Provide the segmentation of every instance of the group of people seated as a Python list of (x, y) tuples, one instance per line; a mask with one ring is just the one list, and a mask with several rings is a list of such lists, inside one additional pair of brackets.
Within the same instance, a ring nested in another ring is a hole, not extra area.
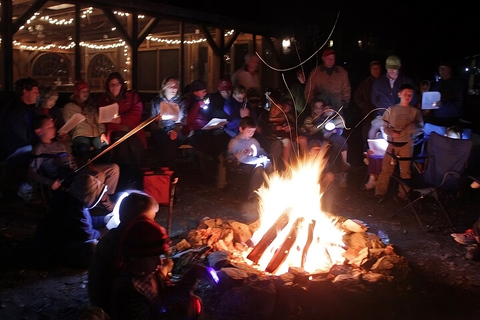
[[(267, 172), (284, 171), (299, 157), (308, 155), (312, 145), (331, 145), (332, 162), (329, 169), (336, 172), (341, 185), (345, 185), (348, 166), (346, 159), (347, 145), (342, 135), (344, 125), (340, 114), (319, 97), (314, 100), (311, 115), (309, 109), (299, 117), (294, 100), (284, 92), (274, 92), (264, 100), (258, 89), (246, 87), (238, 82), (235, 86), (230, 78), (220, 79), (217, 92), (207, 93), (206, 83), (197, 79), (185, 87), (185, 94), (181, 94), (179, 80), (173, 76), (164, 79), (160, 94), (150, 102), (144, 102), (135, 90), (128, 90), (125, 82), (119, 73), (113, 72), (106, 79), (104, 93), (97, 97), (91, 96), (89, 84), (83, 80), (76, 81), (69, 102), (62, 106), (57, 105), (59, 94), (53, 87), (41, 87), (33, 78), (22, 78), (15, 83), (15, 96), (2, 111), (2, 157), (8, 165), (28, 169), (23, 171), (20, 195), (31, 194), (28, 184), (37, 183), (55, 191), (70, 181), (72, 177), (86, 170), (102, 174), (106, 169), (97, 164), (107, 165), (115, 172), (116, 182), (110, 183), (107, 195), (115, 194), (117, 183), (130, 183), (133, 188), (142, 189), (141, 168), (143, 151), (147, 148), (155, 149), (163, 167), (168, 167), (176, 173), (179, 145), (190, 145), (198, 156), (202, 171), (207, 176), (217, 178), (217, 186), (222, 187), (227, 185), (226, 176), (218, 173), (224, 170), (225, 158), (241, 163), (229, 146), (231, 141), (247, 129), (255, 129), (253, 136), (257, 141), (259, 149), (249, 155), (257, 158), (263, 148), (265, 158), (270, 160)], [(141, 128), (107, 153), (101, 153), (138, 126), (149, 115), (152, 120), (148, 127)], [(99, 110), (116, 106), (115, 116), (105, 120)], [(255, 188), (247, 188), (247, 198), (253, 198)], [(205, 162), (213, 162), (213, 171), (207, 172)], [(103, 155), (93, 164), (88, 161), (99, 154)], [(264, 165), (260, 162), (255, 164), (257, 170)], [(109, 201), (105, 200), (101, 202), (110, 207)], [(212, 119), (221, 122), (211, 124)]]
[[(2, 171), (2, 180), (14, 177), (9, 186), (28, 202), (37, 193), (47, 194), (46, 207), (49, 212), (39, 229), (39, 240), (65, 257), (69, 256), (79, 264), (83, 263), (81, 257), (88, 257), (111, 217), (119, 192), (128, 189), (143, 190), (142, 157), (146, 148), (158, 151), (159, 167), (168, 167), (176, 173), (178, 149), (180, 145), (191, 145), (201, 162), (213, 162), (215, 170), (202, 173), (217, 178), (217, 186), (224, 187), (229, 183), (229, 173), (222, 175), (228, 161), (232, 165), (227, 167), (248, 178), (242, 188), (242, 196), (247, 200), (255, 199), (257, 191), (273, 171), (286, 171), (296, 158), (313, 154), (315, 150), (329, 146), (329, 170), (340, 177), (348, 170), (345, 139), (341, 136), (343, 125), (338, 113), (319, 97), (311, 113), (299, 124), (292, 99), (282, 92), (274, 92), (267, 97), (269, 108), (265, 107), (260, 92), (225, 78), (218, 82), (218, 92), (208, 94), (204, 81), (195, 80), (186, 87), (184, 95), (180, 94), (178, 78), (168, 77), (163, 82), (160, 94), (150, 102), (144, 103), (137, 92), (129, 89), (119, 73), (113, 72), (106, 79), (104, 92), (95, 96), (91, 95), (89, 84), (83, 80), (76, 81), (69, 102), (58, 107), (60, 93), (51, 87), (42, 87), (33, 78), (22, 78), (15, 82), (15, 95), (2, 110), (2, 158), (6, 169)], [(103, 108), (116, 110), (112, 116), (101, 112)], [(150, 119), (148, 126), (139, 128), (145, 117)], [(221, 122), (212, 124), (216, 118)], [(117, 142), (121, 142), (110, 149)]]
[[(37, 227), (36, 240), (39, 255), (48, 263), (59, 263), (76, 268), (89, 268), (89, 296), (93, 305), (113, 319), (156, 318), (197, 319), (201, 310), (201, 300), (190, 293), (197, 280), (197, 270), (189, 270), (180, 281), (172, 282), (169, 274), (174, 266), (172, 260), (158, 257), (167, 255), (170, 241), (167, 232), (154, 219), (160, 205), (153, 197), (141, 191), (142, 185), (121, 184), (122, 175), (131, 173), (132, 168), (141, 169), (142, 153), (147, 146), (145, 130), (138, 130), (144, 109), (140, 96), (134, 90), (128, 90), (120, 74), (112, 72), (106, 80), (105, 93), (98, 99), (91, 98), (88, 83), (82, 80), (76, 81), (70, 101), (62, 107), (55, 107), (59, 94), (55, 89), (42, 87), (32, 78), (23, 78), (15, 83), (16, 95), (2, 111), (2, 153), (6, 170), (2, 172), (2, 180), (7, 175), (18, 177), (19, 185), (39, 186), (50, 194), (45, 215)], [(168, 163), (175, 167), (174, 158), (169, 159), (164, 144), (182, 140), (182, 134), (189, 135), (180, 119), (170, 120), (164, 113), (162, 103), (181, 104), (177, 100), (178, 80), (169, 77), (164, 83), (162, 95), (153, 100), (154, 128), (151, 139), (161, 147)], [(103, 120), (98, 108), (114, 105), (117, 111), (111, 120)], [(126, 135), (135, 132), (111, 150), (106, 149)], [(10, 187), (17, 188), (15, 181), (11, 180)], [(170, 95), (169, 90), (176, 94)]]
[[(174, 119), (159, 118), (150, 129), (153, 145), (166, 160), (170, 168), (176, 168), (177, 148), (182, 145), (191, 145), (200, 159), (201, 168), (205, 177), (217, 177), (217, 185), (220, 189), (226, 186), (225, 176), (220, 173), (224, 169), (225, 159), (229, 163), (234, 162), (236, 166), (251, 166), (245, 172), (252, 176), (251, 185), (257, 187), (247, 187), (246, 198), (253, 198), (255, 190), (262, 184), (254, 181), (263, 176), (263, 172), (268, 174), (274, 171), (284, 171), (299, 157), (309, 155), (309, 142), (315, 140), (318, 145), (331, 145), (332, 162), (331, 169), (339, 174), (339, 179), (345, 183), (345, 174), (349, 166), (346, 160), (347, 144), (341, 133), (344, 127), (342, 119), (326, 102), (319, 98), (311, 115), (301, 118), (301, 124), (295, 114), (292, 99), (282, 91), (275, 92), (267, 97), (270, 108), (266, 108), (258, 92), (248, 90), (241, 84), (234, 85), (230, 79), (220, 79), (217, 92), (208, 95), (204, 81), (196, 80), (187, 86), (189, 91), (181, 97), (177, 78), (170, 77), (164, 80), (160, 95), (151, 102), (151, 117), (162, 115), (162, 109), (171, 109), (166, 104), (174, 104), (180, 115)], [(202, 166), (204, 162), (213, 162), (213, 170), (208, 171), (208, 166)], [(251, 159), (263, 155), (266, 161)], [(249, 157), (250, 164), (241, 159)], [(240, 144), (243, 150), (238, 150)]]
[[(129, 138), (122, 146), (111, 151), (106, 150), (107, 146), (137, 126), (141, 121), (143, 105), (138, 95), (133, 91), (127, 90), (125, 82), (119, 73), (114, 72), (108, 76), (106, 83), (106, 92), (96, 101), (90, 96), (89, 85), (81, 79), (75, 83), (73, 92), (68, 103), (61, 107), (55, 106), (60, 94), (53, 87), (41, 87), (33, 78), (22, 78), (15, 82), (15, 95), (3, 109), (1, 119), (3, 168), (2, 175), (2, 185), (5, 190), (7, 186), (14, 190), (18, 189), (18, 195), (28, 202), (36, 201), (35, 197), (45, 205), (47, 213), (38, 227), (37, 241), (40, 246), (46, 250), (48, 258), (61, 257), (69, 264), (77, 266), (85, 266), (112, 215), (122, 176), (126, 180), (132, 179), (132, 172), (139, 173), (140, 169), (141, 152), (146, 144), (143, 131)], [(108, 121), (100, 121), (98, 107), (116, 104), (117, 111), (114, 117)], [(123, 187), (137, 187), (141, 190), (141, 185), (130, 185), (124, 183)], [(105, 155), (96, 159), (105, 150)]]

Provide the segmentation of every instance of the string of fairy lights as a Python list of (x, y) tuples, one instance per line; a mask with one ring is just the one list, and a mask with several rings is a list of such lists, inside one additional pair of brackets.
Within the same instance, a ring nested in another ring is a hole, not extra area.
[[(23, 50), (38, 51), (44, 51), (52, 49), (69, 50), (75, 46), (74, 41), (67, 45), (47, 44), (49, 45), (25, 45), (18, 41), (14, 40), (13, 45)], [(31, 18), (26, 21), (25, 25), (21, 26), (19, 30), (23, 30), (27, 26), (32, 25), (35, 20), (47, 21), (49, 24), (58, 25), (69, 25), (73, 23), (75, 19), (59, 19), (48, 16), (41, 16), (39, 12), (36, 12)], [(107, 50), (125, 46), (125, 40), (118, 40), (120, 41), (109, 44), (94, 44), (83, 42), (80, 43), (81, 46), (96, 50)], [(182, 42), (177, 39), (171, 39), (149, 35), (146, 38), (147, 40), (171, 45), (179, 44)], [(207, 41), (206, 37), (201, 39), (184, 40), (183, 43), (188, 45), (200, 43)], [(81, 12), (81, 18), (84, 19), (93, 13), (93, 7), (89, 7)], [(114, 11), (113, 14), (123, 17), (127, 17), (131, 14), (124, 12)], [(231, 30), (225, 33), (225, 36), (229, 36), (233, 34), (235, 30)], [(138, 19), (144, 19), (146, 15), (138, 15)], [(112, 31), (116, 29), (113, 27)]]
[[(71, 42), (70, 44), (66, 45), (49, 44), (47, 45), (27, 45), (23, 44), (19, 41), (13, 40), (13, 45), (18, 48), (23, 50), (34, 51), (46, 51), (54, 48), (64, 50), (69, 50), (75, 47), (75, 42)], [(79, 45), (90, 49), (99, 50), (106, 50), (121, 47), (126, 45), (126, 42), (123, 40), (117, 40), (119, 41), (109, 44), (96, 44), (84, 42), (80, 42)], [(162, 43), (171, 44), (175, 45), (181, 43), (181, 41), (176, 39), (168, 39), (159, 37), (151, 36), (147, 36), (146, 40)], [(195, 44), (207, 41), (207, 38), (199, 38), (201, 39), (188, 40), (184, 40), (183, 43), (188, 45)], [(225, 36), (229, 36), (233, 34), (235, 30), (231, 30), (227, 32), (226, 31)]]
[[(128, 67), (130, 64), (131, 60), (129, 52), (129, 47), (123, 39), (122, 39), (106, 44), (104, 43), (100, 44), (94, 43), (80, 42), (79, 45), (86, 48), (94, 50), (110, 50), (123, 47), (123, 53), (125, 57), (125, 63), (126, 67), (123, 72), (128, 72)], [(55, 43), (39, 45), (31, 45), (23, 44), (19, 41), (13, 40), (13, 46), (26, 51), (48, 51), (53, 49), (60, 50), (71, 50), (76, 46), (75, 41), (65, 45), (60, 45)], [(34, 30), (33, 24), (35, 20), (45, 21), (52, 25), (63, 26), (74, 24), (74, 19), (59, 19), (48, 16), (42, 16), (37, 11), (31, 18), (26, 21), (25, 25), (21, 26), (19, 30), (27, 28), (30, 30)], [(169, 45), (177, 45), (182, 43), (182, 41), (177, 39), (172, 39), (150, 35), (145, 38), (146, 40)], [(184, 40), (183, 43), (187, 45), (197, 44), (208, 41), (206, 38), (200, 38), (198, 39)], [(81, 18), (86, 19), (89, 15), (93, 13), (93, 7), (89, 7), (81, 12)], [(123, 17), (127, 17), (131, 14), (124, 12), (114, 11), (113, 14)], [(231, 36), (234, 32), (234, 30), (230, 30), (225, 33), (225, 36)], [(138, 19), (144, 19), (145, 15), (138, 15)], [(112, 31), (116, 29), (113, 27)], [(0, 44), (2, 40), (0, 37)]]

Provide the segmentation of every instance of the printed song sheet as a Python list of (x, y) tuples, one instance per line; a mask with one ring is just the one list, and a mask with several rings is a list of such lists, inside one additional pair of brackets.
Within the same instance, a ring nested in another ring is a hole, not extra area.
[(436, 91), (433, 91), (429, 92), (424, 92), (422, 95), (422, 105), (421, 109), (423, 110), (432, 109), (437, 109), (439, 108), (438, 103), (441, 99), (441, 95), (440, 92)]
[(202, 128), (202, 130), (206, 130), (218, 128), (222, 128), (224, 125), (228, 123), (229, 122), (225, 119), (213, 118)]
[(64, 134), (69, 132), (74, 128), (80, 123), (85, 120), (85, 116), (83, 114), (79, 113), (75, 113), (58, 131), (59, 134)]
[(118, 103), (115, 103), (110, 105), (104, 106), (99, 108), (99, 118), (98, 122), (101, 123), (108, 123), (110, 122), (114, 119), (118, 117), (118, 111), (119, 107)]
[(161, 102), (160, 105), (160, 113), (162, 116), (162, 120), (169, 120), (178, 121), (179, 119), (180, 110), (178, 104), (174, 103), (166, 102)]

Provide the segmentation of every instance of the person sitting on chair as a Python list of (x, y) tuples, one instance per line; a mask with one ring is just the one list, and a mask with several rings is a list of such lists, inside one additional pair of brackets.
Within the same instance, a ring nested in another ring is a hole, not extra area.
[(40, 142), (34, 146), (33, 151), (34, 157), (30, 164), (28, 171), (28, 175), (30, 179), (40, 184), (46, 185), (51, 189), (55, 191), (61, 187), (68, 189), (70, 181), (78, 174), (86, 174), (91, 175), (101, 183), (107, 185), (107, 193), (101, 200), (102, 205), (109, 211), (113, 211), (113, 204), (110, 199), (116, 190), (120, 174), (120, 170), (118, 165), (112, 163), (98, 164), (91, 164), (87, 167), (76, 172), (77, 168), (75, 160), (72, 154), (68, 153), (64, 142), (55, 139), (56, 131), (53, 120), (48, 115), (41, 115), (34, 118), (33, 127), (36, 134), (39, 138)]
[(254, 192), (261, 187), (264, 182), (264, 172), (268, 175), (274, 171), (271, 163), (267, 156), (266, 152), (261, 147), (258, 141), (253, 136), (255, 133), (257, 126), (252, 117), (247, 116), (241, 119), (239, 129), (240, 133), (230, 140), (228, 147), (228, 157), (235, 158), (238, 163), (238, 167), (242, 173), (250, 175), (250, 179), (247, 191), (247, 198), (251, 200), (254, 196)]

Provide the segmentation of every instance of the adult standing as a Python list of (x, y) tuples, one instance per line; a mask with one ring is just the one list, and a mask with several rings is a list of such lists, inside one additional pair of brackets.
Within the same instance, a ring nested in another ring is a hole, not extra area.
[(382, 64), (378, 61), (372, 61), (370, 64), (370, 74), (366, 79), (362, 80), (354, 94), (354, 101), (360, 110), (362, 118), (362, 138), (364, 145), (368, 138), (368, 133), (373, 117), (371, 113), (375, 107), (373, 103), (372, 104), (371, 94), (374, 81), (380, 77), (382, 73)]
[(318, 96), (322, 99), (335, 110), (338, 111), (342, 108), (347, 108), (351, 98), (351, 87), (347, 70), (342, 67), (335, 64), (336, 53), (333, 49), (329, 48), (323, 51), (322, 56), (323, 64), (313, 69), (310, 73), (305, 86), (305, 97), (308, 103), (314, 100)]
[(257, 55), (253, 53), (250, 53), (245, 56), (245, 61), (242, 67), (235, 72), (232, 76), (232, 80), (233, 86), (240, 85), (244, 86), (248, 92), (254, 92), (260, 95), (262, 91), (261, 86), (260, 74), (259, 72), (260, 60)]
[[(395, 55), (390, 55), (386, 60), (385, 68), (387, 69), (386, 73), (375, 80), (373, 84), (371, 96), (372, 102), (375, 108), (380, 110), (376, 110), (375, 117), (372, 121), (368, 136), (369, 139), (373, 139), (378, 138), (378, 135), (383, 135), (382, 130), (383, 121), (382, 117), (386, 109), (399, 103), (400, 99), (398, 93), (401, 86), (405, 84), (408, 84), (414, 87), (414, 82), (408, 77), (400, 72), (401, 65), (401, 61), (399, 57)], [(414, 95), (410, 104), (415, 105), (416, 101), (416, 97)]]
[(310, 111), (304, 112), (307, 105), (307, 101), (305, 99), (305, 81), (306, 83), (305, 75), (305, 71), (301, 68), (297, 68), (296, 75), (295, 79), (290, 87), (290, 91), (292, 94), (293, 102), (295, 106), (295, 113), (298, 118), (300, 116), (305, 113), (307, 117)]
[(435, 80), (431, 83), (429, 91), (437, 91), (441, 93), (441, 98), (438, 109), (424, 110), (425, 132), (424, 130), (425, 139), (427, 139), (432, 131), (434, 131), (442, 135), (444, 134), (447, 127), (460, 125), (458, 124), (463, 113), (462, 105), (463, 101), (463, 91), (462, 84), (459, 78), (453, 75), (453, 69), (451, 63), (446, 61), (439, 62), (438, 75)]
[(174, 171), (176, 170), (176, 159), (177, 149), (184, 140), (181, 130), (183, 125), (182, 123), (184, 116), (181, 99), (179, 93), (179, 80), (174, 77), (166, 77), (162, 83), (162, 89), (159, 95), (152, 100), (151, 116), (154, 117), (167, 111), (161, 108), (170, 108), (173, 110), (179, 110), (178, 119), (169, 119), (166, 117), (153, 123), (152, 138), (153, 145), (158, 149), (160, 155), (167, 166)]

